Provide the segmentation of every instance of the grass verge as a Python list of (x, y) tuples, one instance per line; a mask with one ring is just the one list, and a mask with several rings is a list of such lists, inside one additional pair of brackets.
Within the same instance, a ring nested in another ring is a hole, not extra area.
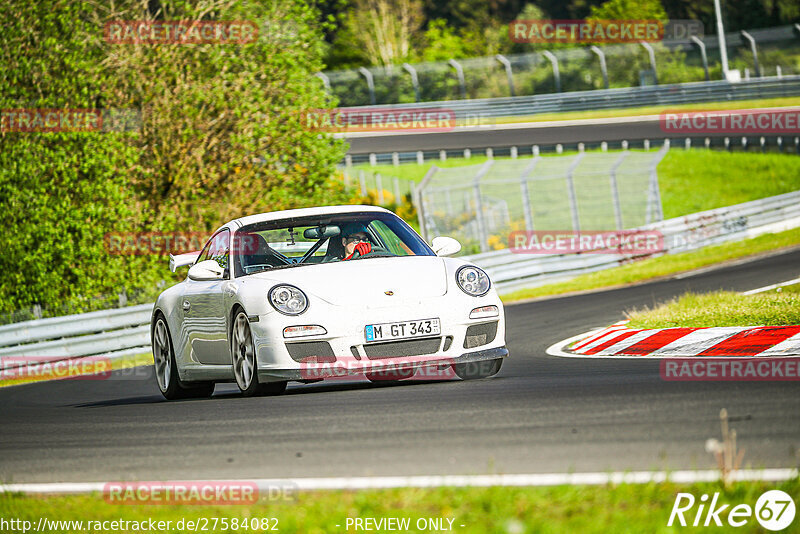
[(631, 311), (627, 315), (630, 320), (629, 326), (633, 328), (702, 327), (729, 326), (775, 326), (800, 324), (800, 285), (793, 285), (766, 292), (750, 295), (726, 291), (720, 291), (704, 294), (688, 293), (653, 308)]
[[(638, 485), (408, 489), (349, 491), (303, 492), (290, 501), (260, 501), (256, 504), (240, 506), (142, 506), (108, 504), (98, 495), (37, 497), (5, 494), (0, 496), (0, 517), (21, 519), (37, 525), (40, 517), (59, 520), (106, 521), (123, 519), (129, 521), (172, 521), (170, 532), (191, 531), (174, 527), (177, 521), (223, 518), (242, 520), (246, 518), (276, 518), (278, 531), (291, 533), (356, 532), (353, 527), (347, 528), (347, 518), (408, 518), (411, 532), (425, 531), (417, 528), (417, 520), (433, 518), (453, 519), (452, 531), (468, 533), (504, 532), (513, 533), (542, 532), (673, 532), (667, 523), (678, 492), (692, 493), (698, 501), (701, 495), (719, 493), (718, 505), (730, 504), (719, 516), (724, 526), (702, 529), (710, 532), (729, 531), (727, 515), (735, 505), (744, 504), (754, 508), (759, 496), (766, 490), (779, 489), (789, 494), (796, 502), (800, 496), (800, 480), (779, 483), (743, 482), (725, 488), (719, 483), (680, 485), (671, 483)], [(762, 532), (756, 518), (751, 516), (736, 532)], [(697, 505), (684, 516), (690, 525), (697, 511)], [(82, 532), (74, 527), (56, 530), (60, 532)], [(132, 528), (116, 532), (136, 532)]]
[(750, 239), (707, 247), (700, 250), (652, 258), (605, 270), (581, 275), (570, 280), (512, 292), (502, 296), (502, 300), (507, 303), (520, 300), (590, 290), (616, 287), (641, 282), (696, 269), (726, 261), (747, 257), (774, 250), (792, 247), (800, 244), (800, 227), (775, 234), (767, 234)]

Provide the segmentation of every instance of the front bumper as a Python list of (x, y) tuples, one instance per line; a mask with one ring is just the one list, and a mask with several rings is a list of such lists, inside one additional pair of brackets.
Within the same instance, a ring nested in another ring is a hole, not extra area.
[(437, 367), (499, 359), (507, 357), (509, 352), (505, 346), (497, 347), (464, 353), (454, 358), (445, 358), (435, 355), (430, 355), (404, 358), (395, 360), (344, 360), (330, 363), (316, 364), (309, 364), (303, 368), (286, 369), (262, 368), (258, 369), (259, 380), (263, 382), (280, 381), (312, 381), (329, 378), (358, 375), (383, 371), (431, 367)]

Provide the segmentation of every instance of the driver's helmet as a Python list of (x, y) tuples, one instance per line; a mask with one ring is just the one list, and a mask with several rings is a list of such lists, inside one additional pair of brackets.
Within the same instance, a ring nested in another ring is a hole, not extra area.
[(346, 238), (357, 233), (363, 233), (369, 238), (370, 234), (366, 227), (363, 223), (359, 222), (352, 222), (341, 225), (341, 237)]

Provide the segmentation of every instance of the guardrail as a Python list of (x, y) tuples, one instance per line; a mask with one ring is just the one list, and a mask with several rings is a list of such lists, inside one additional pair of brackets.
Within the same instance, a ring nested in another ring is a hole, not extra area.
[[(153, 303), (129, 307), (16, 323), (0, 327), (0, 368), (21, 367), (28, 357), (31, 364), (90, 356), (114, 357), (150, 352), (150, 321)], [(800, 227), (800, 190), (791, 193), (703, 212), (646, 225), (641, 228), (663, 232), (666, 253), (676, 253), (733, 240), (752, 237), (765, 233)], [(501, 292), (538, 285), (627, 263), (643, 256), (589, 254), (553, 255), (514, 254), (507, 249), (464, 257), (485, 269)]]
[(21, 367), (28, 365), (86, 356), (100, 356), (111, 358), (150, 352), (150, 321), (153, 307), (151, 303), (140, 305), (30, 321), (0, 326), (0, 368)]
[[(482, 119), (513, 116), (527, 116), (545, 113), (607, 109), (617, 109), (644, 106), (669, 105), (723, 101), (786, 97), (800, 95), (800, 75), (756, 78), (733, 83), (723, 80), (637, 87), (620, 88), (535, 95), (467, 100), (452, 100), (369, 106), (370, 110), (435, 109), (445, 108), (452, 111), (458, 121), (479, 124)], [(358, 110), (358, 107), (352, 107), (344, 110)]]
[[(790, 193), (662, 221), (643, 226), (641, 230), (655, 230), (663, 233), (664, 251), (656, 255), (677, 253), (726, 242), (753, 237), (767, 233), (800, 227), (800, 190)], [(591, 254), (521, 254), (505, 249), (463, 257), (485, 269), (498, 290), (502, 293), (570, 278), (577, 275), (613, 267), (655, 255)]]

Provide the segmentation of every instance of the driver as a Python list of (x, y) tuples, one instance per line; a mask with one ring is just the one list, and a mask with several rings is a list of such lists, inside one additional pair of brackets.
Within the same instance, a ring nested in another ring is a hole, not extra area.
[(369, 234), (366, 228), (362, 223), (356, 222), (344, 224), (341, 229), (342, 243), (344, 250), (344, 260), (351, 260), (356, 250), (360, 256), (364, 256), (372, 251), (372, 246), (369, 240)]

